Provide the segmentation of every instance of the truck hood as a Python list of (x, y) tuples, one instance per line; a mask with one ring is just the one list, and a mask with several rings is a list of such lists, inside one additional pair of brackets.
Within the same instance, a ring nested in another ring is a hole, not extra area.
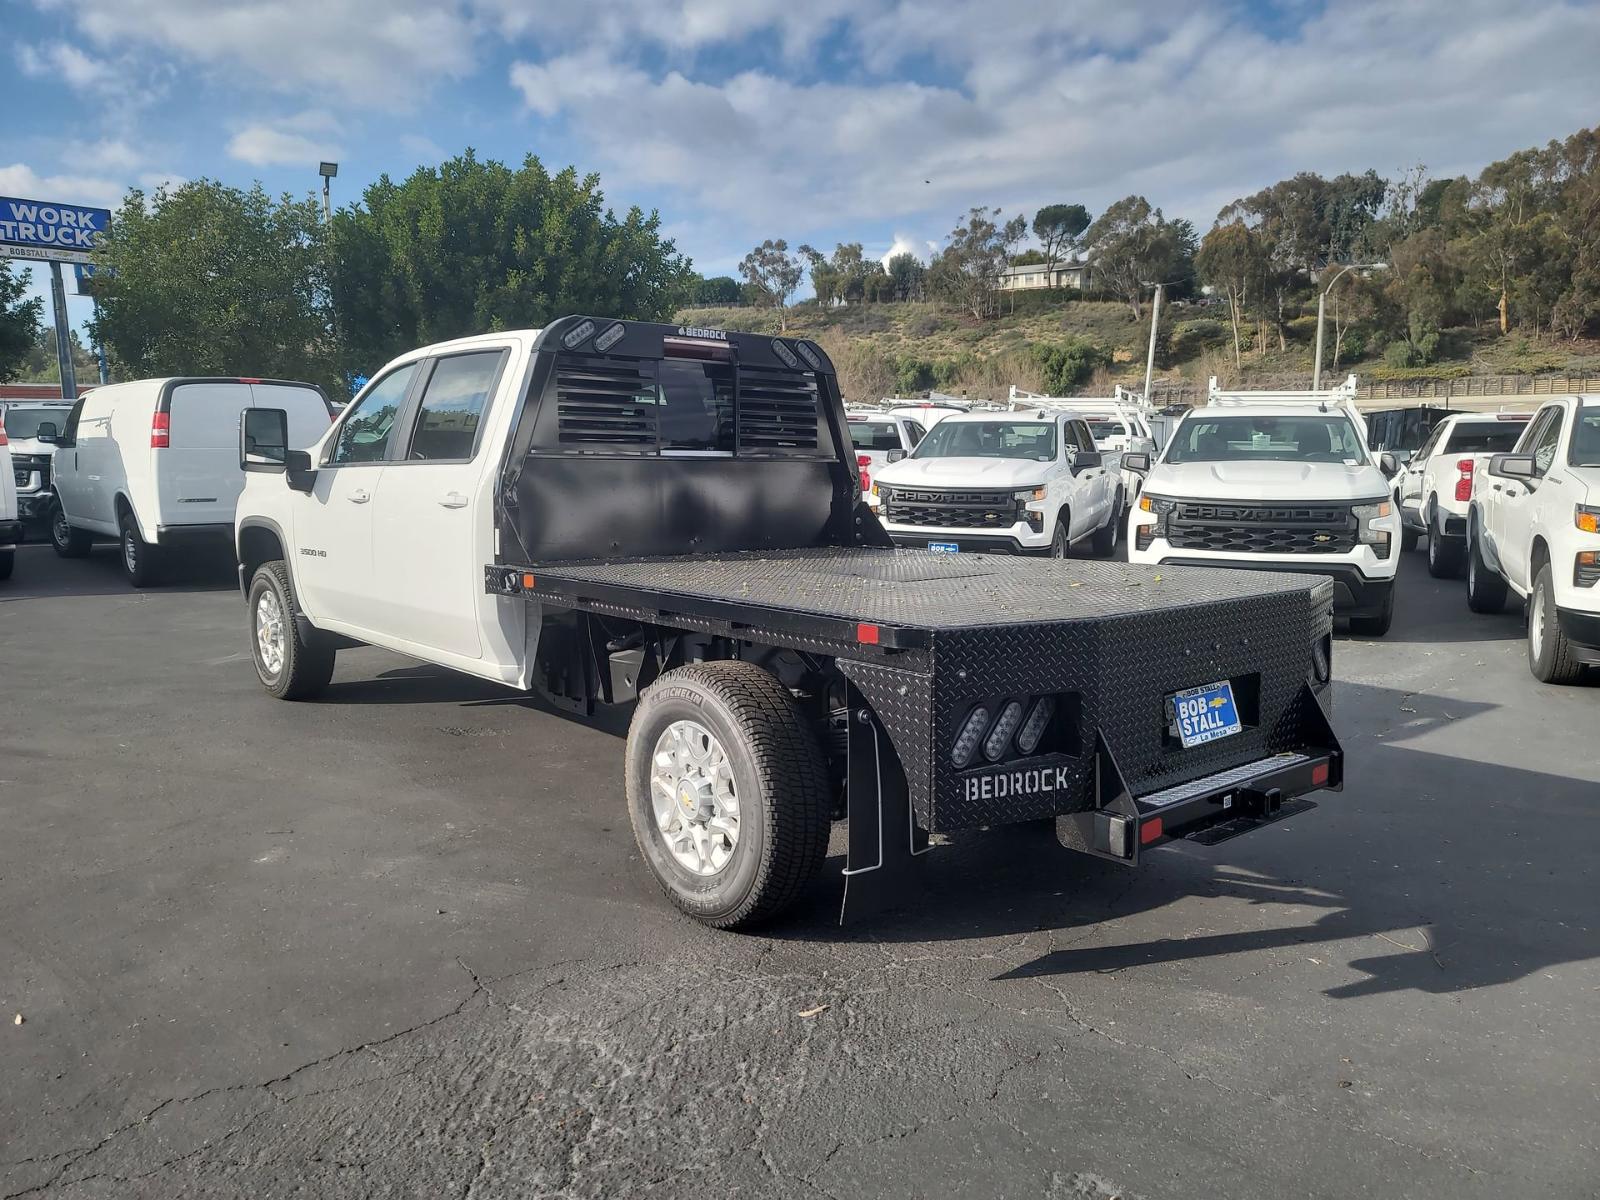
[(906, 459), (873, 472), (875, 482), (891, 486), (1013, 489), (1040, 486), (1051, 464), (1029, 460), (976, 457)]
[(42, 455), (48, 458), (53, 456), (56, 449), (56, 444), (43, 442), (30, 438), (18, 438), (12, 437), (10, 441), (10, 447), (14, 455)]
[(1152, 495), (1201, 500), (1357, 500), (1383, 497), (1389, 493), (1390, 485), (1380, 470), (1367, 464), (1349, 466), (1337, 463), (1263, 462), (1254, 463), (1233, 461), (1170, 465), (1161, 463), (1151, 470), (1144, 489)]

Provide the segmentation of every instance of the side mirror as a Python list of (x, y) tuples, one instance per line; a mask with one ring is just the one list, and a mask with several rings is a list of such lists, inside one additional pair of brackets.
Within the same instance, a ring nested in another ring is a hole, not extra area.
[(892, 449), (887, 452), (886, 458), (888, 463), (893, 463), (901, 461), (906, 457), (906, 452), (902, 449)]
[(40, 442), (53, 444), (59, 442), (59, 429), (56, 423), (48, 421), (39, 421), (34, 437)]
[(1147, 452), (1140, 451), (1124, 453), (1121, 460), (1121, 465), (1128, 470), (1140, 473), (1147, 473), (1151, 467), (1151, 455)]
[(1383, 452), (1379, 457), (1379, 465), (1382, 472), (1388, 477), (1392, 477), (1400, 472), (1400, 463), (1393, 452)]
[(1075, 474), (1091, 468), (1103, 465), (1104, 455), (1098, 451), (1084, 450), (1080, 449), (1071, 452), (1069, 459), (1071, 470)]
[(1491, 456), (1488, 470), (1491, 475), (1501, 478), (1525, 481), (1530, 481), (1538, 477), (1534, 456), (1530, 454), (1502, 453)]
[(240, 415), (240, 467), (246, 471), (282, 472), (285, 468), (287, 452), (287, 416), (285, 410), (272, 408), (246, 408)]
[(304, 450), (289, 450), (285, 460), (287, 486), (291, 489), (304, 493), (310, 493), (315, 483), (316, 473), (310, 453)]

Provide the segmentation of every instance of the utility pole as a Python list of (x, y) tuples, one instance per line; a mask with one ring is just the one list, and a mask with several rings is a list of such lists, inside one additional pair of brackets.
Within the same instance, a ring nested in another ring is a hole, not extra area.
[(1151, 404), (1150, 394), (1153, 381), (1153, 370), (1160, 313), (1165, 283), (1156, 283), (1152, 308), (1152, 314), (1145, 375), (1143, 399), (1146, 405)]
[(62, 267), (59, 261), (51, 259), (52, 307), (55, 329), (56, 347), (61, 390), (64, 399), (75, 400), (78, 394), (72, 355)]

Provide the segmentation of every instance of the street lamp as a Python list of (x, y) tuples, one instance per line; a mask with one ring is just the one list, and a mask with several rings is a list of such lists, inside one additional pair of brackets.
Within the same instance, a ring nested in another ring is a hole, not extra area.
[(1322, 360), (1325, 305), (1327, 296), (1339, 279), (1352, 270), (1379, 270), (1387, 268), (1387, 264), (1382, 261), (1362, 264), (1348, 264), (1338, 271), (1319, 294), (1312, 389), (1313, 392), (1319, 391)]
[(323, 181), (323, 197), (325, 224), (331, 224), (330, 180), (338, 175), (338, 164), (334, 162), (322, 161), (319, 165), (319, 172)]

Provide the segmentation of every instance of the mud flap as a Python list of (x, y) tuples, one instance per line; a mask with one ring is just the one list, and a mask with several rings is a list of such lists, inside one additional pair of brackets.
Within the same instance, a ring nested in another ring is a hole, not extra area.
[(1128, 866), (1137, 865), (1140, 841), (1138, 834), (1139, 812), (1133, 796), (1103, 735), (1097, 729), (1094, 748), (1094, 808), (1056, 817), (1057, 840), (1065, 847)]
[(902, 902), (918, 885), (916, 859), (928, 850), (928, 834), (915, 823), (904, 771), (889, 736), (853, 684), (849, 688), (847, 797), (848, 841), (840, 924), (860, 919)]

